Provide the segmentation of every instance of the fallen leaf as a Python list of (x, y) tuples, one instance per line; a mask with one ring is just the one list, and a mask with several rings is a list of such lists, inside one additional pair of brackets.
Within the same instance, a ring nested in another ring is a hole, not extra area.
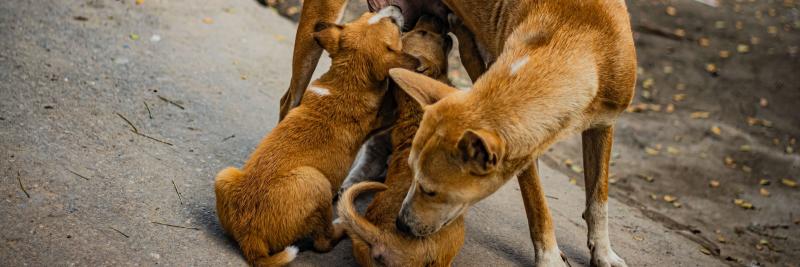
[(772, 122), (768, 120), (751, 117), (747, 117), (747, 121), (748, 125), (753, 126), (757, 126), (772, 127), (773, 123)]
[(677, 13), (677, 9), (675, 7), (669, 6), (668, 6), (665, 11), (667, 15), (671, 16), (675, 16)]
[(569, 182), (570, 184), (575, 185), (576, 183), (576, 179), (573, 177), (572, 176), (569, 180)]
[(712, 133), (718, 136), (721, 136), (721, 128), (717, 126), (712, 126), (710, 130), (711, 130)]
[(720, 182), (717, 180), (713, 180), (713, 179), (709, 181), (709, 187), (714, 188), (716, 188), (720, 186)]
[(750, 50), (748, 45), (744, 44), (738, 44), (737, 47), (737, 52), (742, 53), (748, 53), (749, 51)]
[(754, 208), (752, 204), (749, 202), (742, 199), (734, 199), (734, 204), (744, 209), (752, 209)]
[(763, 187), (759, 189), (759, 193), (763, 196), (765, 197), (769, 197), (770, 196), (770, 192), (765, 188), (764, 189)]
[(642, 82), (642, 86), (644, 89), (648, 89), (652, 87), (654, 83), (654, 80), (651, 78), (647, 78)]
[(675, 202), (678, 198), (674, 196), (670, 195), (664, 195), (663, 197), (664, 201), (668, 202), (669, 203)]
[(698, 40), (699, 45), (703, 47), (708, 47), (710, 44), (710, 40), (708, 38), (702, 37)]
[(765, 185), (769, 185), (771, 183), (770, 180), (766, 179), (760, 179), (759, 184), (760, 185), (764, 186)]
[(695, 119), (705, 119), (709, 117), (710, 113), (710, 112), (703, 111), (699, 111), (697, 112), (693, 112), (690, 114), (690, 118)]
[(645, 151), (648, 155), (658, 155), (659, 153), (659, 151), (653, 148), (647, 147), (646, 146)]
[(781, 181), (783, 185), (793, 188), (797, 187), (797, 182), (795, 180), (788, 178), (783, 178)]

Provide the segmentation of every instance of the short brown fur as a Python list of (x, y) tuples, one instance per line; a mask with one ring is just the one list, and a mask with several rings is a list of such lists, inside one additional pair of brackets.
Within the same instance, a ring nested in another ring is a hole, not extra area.
[(332, 198), (345, 176), (359, 147), (368, 133), (376, 126), (376, 115), (381, 100), (386, 91), (387, 70), (394, 67), (417, 68), (418, 60), (402, 52), (399, 29), (388, 17), (375, 23), (367, 23), (374, 14), (368, 13), (353, 22), (345, 25), (319, 24), (313, 38), (330, 53), (333, 62), (330, 70), (312, 85), (314, 90), (307, 91), (302, 104), (290, 112), (283, 121), (264, 138), (241, 170), (229, 166), (217, 175), (215, 186), (217, 213), (223, 229), (236, 240), (248, 262), (256, 266), (283, 266), (293, 259), (296, 249), (285, 249), (302, 237), (311, 236), (314, 240), (314, 249), (323, 252), (331, 250), (343, 235), (343, 229), (332, 224)]

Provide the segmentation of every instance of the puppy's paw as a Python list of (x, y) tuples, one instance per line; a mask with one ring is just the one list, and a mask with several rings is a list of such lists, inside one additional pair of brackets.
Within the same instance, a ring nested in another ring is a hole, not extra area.
[(565, 255), (557, 247), (548, 251), (542, 251), (537, 253), (536, 257), (535, 266), (540, 267), (563, 267), (570, 266)]

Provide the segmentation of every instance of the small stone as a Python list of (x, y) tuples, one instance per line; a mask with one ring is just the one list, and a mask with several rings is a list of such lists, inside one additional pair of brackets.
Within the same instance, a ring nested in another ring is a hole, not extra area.
[(671, 16), (675, 16), (677, 14), (677, 10), (676, 8), (672, 6), (668, 6), (665, 11), (667, 15)]
[(717, 180), (713, 180), (713, 179), (709, 181), (709, 187), (714, 188), (716, 188), (720, 186), (720, 182)]
[(760, 185), (765, 186), (770, 184), (771, 183), (770, 180), (766, 179), (760, 179), (759, 184)]
[(726, 50), (723, 50), (719, 51), (719, 57), (722, 58), (728, 58), (730, 55), (730, 51)]
[(676, 28), (673, 33), (676, 36), (682, 38), (686, 36), (686, 31), (684, 29), (680, 28)]
[(707, 63), (705, 67), (705, 70), (710, 73), (717, 73), (718, 70), (715, 64), (711, 63)]
[(664, 195), (663, 197), (664, 201), (668, 202), (669, 203), (675, 202), (678, 198), (674, 196), (670, 195)]
[(710, 40), (708, 38), (702, 37), (698, 39), (698, 44), (703, 47), (708, 47), (710, 44)]
[(764, 189), (763, 187), (759, 189), (759, 193), (763, 196), (765, 197), (769, 197), (770, 196), (770, 192), (765, 188)]

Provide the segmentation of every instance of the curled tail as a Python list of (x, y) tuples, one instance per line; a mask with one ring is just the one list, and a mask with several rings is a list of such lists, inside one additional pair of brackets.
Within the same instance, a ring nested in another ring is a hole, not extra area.
[(242, 250), (245, 257), (253, 266), (260, 267), (275, 267), (287, 265), (289, 263), (294, 260), (299, 250), (294, 246), (288, 246), (282, 251), (269, 256), (268, 249), (262, 239), (254, 235), (247, 235), (241, 238), (237, 238), (239, 245)]
[(356, 211), (354, 201), (361, 193), (369, 191), (383, 191), (387, 189), (387, 186), (381, 183), (375, 182), (362, 182), (353, 186), (344, 193), (338, 204), (338, 215), (351, 234), (356, 234), (368, 243), (374, 244), (382, 241), (382, 231), (376, 226), (370, 222)]

